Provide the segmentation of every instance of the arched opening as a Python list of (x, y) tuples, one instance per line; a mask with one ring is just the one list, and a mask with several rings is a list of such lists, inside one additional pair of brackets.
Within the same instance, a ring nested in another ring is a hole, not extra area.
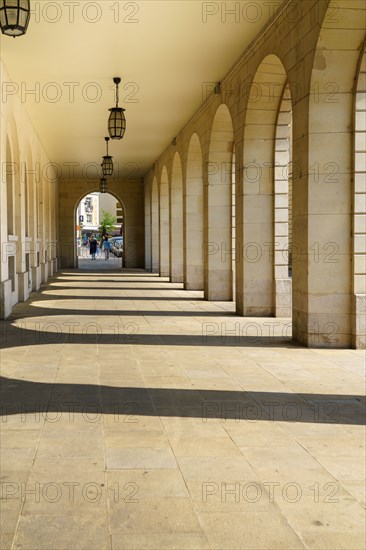
[(360, 2), (358, 9), (352, 9), (348, 0), (337, 1), (339, 17), (329, 25), (328, 11), (321, 29), (315, 53), (308, 98), (308, 121), (304, 115), (304, 104), (301, 111), (297, 103), (294, 107), (294, 126), (297, 138), (294, 142), (294, 165), (298, 174), (293, 174), (293, 245), (296, 249), (297, 259), (293, 258), (293, 303), (294, 337), (303, 344), (314, 347), (350, 347), (353, 339), (353, 286), (352, 267), (353, 251), (352, 224), (354, 167), (353, 169), (354, 135), (353, 129), (355, 80), (359, 64), (361, 47), (365, 38), (365, 30), (360, 28), (360, 20), (365, 18), (366, 6)]
[[(239, 257), (237, 263), (237, 287), (236, 291), (237, 313), (246, 316), (272, 316), (276, 314), (277, 297), (275, 273), (275, 257), (279, 256), (276, 251), (275, 228), (275, 208), (288, 210), (287, 180), (282, 181), (282, 193), (275, 194), (275, 143), (279, 130), (277, 122), (286, 79), (286, 73), (280, 60), (274, 55), (269, 55), (263, 60), (258, 68), (250, 88), (244, 130), (243, 175), (243, 192), (241, 197), (243, 216), (242, 220), (237, 220), (238, 232)], [(280, 191), (279, 180), (276, 191)], [(288, 280), (287, 270), (285, 274)]]
[(158, 273), (159, 271), (160, 260), (159, 253), (159, 196), (158, 185), (156, 177), (154, 177), (152, 185), (151, 198), (151, 239), (152, 261), (152, 273)]
[(366, 329), (364, 321), (366, 310), (366, 52), (364, 46), (360, 61), (358, 76), (356, 80), (355, 107), (355, 119), (354, 123), (355, 135), (354, 149), (355, 153), (354, 164), (354, 206), (353, 210), (354, 214), (353, 225), (353, 292), (354, 296), (353, 313), (353, 346), (360, 349), (366, 349)]
[(29, 184), (27, 172), (27, 170), (25, 167), (24, 182), (24, 192), (25, 214), (25, 236), (29, 238), (29, 231), (30, 231), (29, 227), (30, 223), (29, 216), (29, 203), (30, 197), (29, 188)]
[(11, 162), (10, 166), (11, 176), (11, 189), (12, 197), (10, 207), (10, 215), (13, 219), (12, 224), (13, 233), (9, 240), (11, 240), (10, 253), (8, 258), (9, 268), (9, 275), (12, 281), (12, 290), (14, 290), (14, 302), (23, 301), (28, 298), (27, 291), (28, 283), (27, 278), (24, 276), (25, 268), (25, 202), (24, 198), (25, 192), (24, 183), (21, 177), (21, 161), (17, 126), (13, 117), (10, 122), (9, 142), (9, 147)]
[[(14, 199), (14, 180), (15, 166), (13, 161), (9, 137), (6, 140), (6, 168), (5, 173), (6, 181), (7, 215), (7, 226), (8, 240), (10, 241), (15, 234), (14, 209), (15, 202)], [(16, 292), (16, 243), (8, 242), (7, 247), (7, 279), (9, 282), (9, 290), (12, 294)], [(2, 312), (2, 317), (6, 317), (9, 313), (9, 311)], [(12, 298), (12, 302), (16, 303), (17, 299)]]
[[(32, 249), (31, 258), (32, 284), (33, 292), (39, 289), (41, 281), (40, 254), (39, 237), (40, 231), (39, 208), (39, 187), (40, 183), (38, 179), (34, 177), (32, 171), (29, 175), (29, 187), (31, 200), (29, 205), (30, 215), (29, 223), (30, 225), (31, 249)], [(32, 157), (30, 151), (28, 153), (28, 164), (32, 167)], [(55, 211), (54, 216), (54, 224), (57, 224), (57, 214)]]
[(274, 184), (274, 261), (275, 293), (275, 317), (291, 317), (292, 312), (292, 194), (292, 107), (290, 88), (287, 83), (283, 90), (283, 94), (280, 103), (277, 120), (275, 141)]
[[(77, 260), (78, 267), (83, 267), (86, 263), (89, 267), (91, 262), (95, 257), (95, 261), (103, 262), (105, 268), (107, 261), (109, 267), (115, 269), (124, 266), (124, 253), (126, 244), (124, 238), (125, 234), (124, 227), (124, 208), (118, 197), (111, 193), (101, 193), (98, 191), (93, 191), (83, 196), (78, 202), (75, 209), (75, 237)], [(94, 236), (96, 241), (95, 256), (90, 244)]]
[(204, 262), (203, 243), (204, 239), (203, 196), (203, 162), (200, 142), (197, 134), (193, 134), (190, 140), (187, 157), (186, 174), (184, 194), (184, 288), (187, 290), (203, 290), (204, 286)]
[(151, 189), (149, 184), (145, 184), (144, 195), (144, 204), (145, 226), (145, 268), (148, 272), (152, 270), (152, 262), (151, 239)]
[(21, 169), (22, 179), (24, 181), (25, 209), (25, 270), (27, 274), (28, 282), (28, 291), (37, 289), (36, 283), (37, 279), (37, 273), (35, 272), (37, 251), (36, 226), (36, 220), (35, 181), (37, 178), (36, 173), (34, 169), (30, 147), (27, 148), (26, 160), (22, 165)]
[(170, 230), (169, 207), (169, 183), (167, 170), (165, 165), (162, 170), (159, 188), (159, 256), (160, 260), (159, 271), (161, 277), (169, 277), (170, 265)]
[(50, 249), (51, 257), (50, 255), (51, 265), (51, 271), (52, 275), (57, 268), (57, 244), (56, 215), (56, 200), (57, 192), (53, 188), (50, 198), (50, 217), (51, 215), (50, 224)]
[(14, 177), (14, 164), (13, 164), (11, 151), (9, 139), (7, 137), (6, 144), (6, 179), (7, 201), (7, 227), (8, 235), (14, 235)]
[(43, 182), (41, 177), (39, 181), (35, 187), (36, 187), (36, 194), (37, 216), (37, 239), (40, 240), (42, 235), (42, 204), (43, 186)]
[(176, 153), (173, 161), (172, 170), (170, 200), (170, 282), (183, 282), (183, 180), (181, 160), (178, 152)]
[(232, 300), (235, 301), (236, 299), (236, 185), (235, 172), (236, 166), (235, 153), (235, 149), (233, 146), (232, 160), (231, 195), (232, 198), (231, 203), (231, 231), (232, 239), (231, 237), (232, 267)]
[(50, 224), (49, 199), (49, 194), (50, 180), (47, 178), (44, 183), (43, 190), (43, 221), (43, 235), (42, 250), (43, 254), (42, 273), (42, 281), (46, 282), (50, 274), (49, 271), (50, 247), (50, 236), (49, 232)]
[(33, 247), (31, 233), (31, 210), (30, 205), (32, 200), (30, 183), (27, 171), (27, 164), (24, 163), (25, 168), (24, 177), (24, 226), (25, 242), (23, 243), (24, 253), (24, 263), (23, 270), (24, 268), (23, 279), (23, 300), (27, 299), (32, 288), (32, 261), (31, 254)]
[(226, 105), (222, 104), (217, 110), (214, 119), (210, 138), (209, 157), (207, 168), (206, 204), (207, 208), (204, 233), (205, 249), (205, 276), (204, 295), (206, 300), (218, 300), (225, 301), (233, 299), (232, 269), (232, 217), (233, 153), (234, 135), (231, 115)]
[(39, 252), (38, 261), (40, 268), (40, 273), (41, 281), (45, 282), (44, 271), (45, 257), (46, 259), (45, 248), (45, 240), (46, 236), (45, 225), (45, 189), (47, 182), (42, 176), (39, 181), (38, 190), (38, 240)]

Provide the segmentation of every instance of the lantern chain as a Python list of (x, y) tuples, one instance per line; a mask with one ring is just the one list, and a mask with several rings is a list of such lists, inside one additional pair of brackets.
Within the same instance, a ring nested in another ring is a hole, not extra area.
[(116, 84), (116, 107), (118, 107), (119, 101), (119, 84)]

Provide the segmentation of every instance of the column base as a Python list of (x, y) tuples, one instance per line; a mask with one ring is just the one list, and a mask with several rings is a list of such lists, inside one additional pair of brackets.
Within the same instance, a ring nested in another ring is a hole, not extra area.
[(204, 290), (204, 273), (202, 265), (187, 265), (186, 270), (184, 276), (184, 290), (195, 290), (200, 291)]
[(292, 314), (292, 278), (281, 278), (275, 280), (275, 317), (282, 318), (291, 318)]
[(358, 294), (353, 296), (352, 312), (353, 316), (353, 324), (352, 345), (354, 349), (366, 349), (366, 294)]
[(23, 272), (17, 274), (18, 278), (18, 298), (20, 302), (24, 302), (28, 300), (30, 293), (32, 290), (32, 273), (30, 272)]
[(12, 281), (9, 279), (0, 283), (0, 319), (6, 319), (11, 314), (14, 303), (14, 295), (15, 293), (11, 291), (12, 285)]
[(48, 279), (48, 262), (44, 263), (41, 263), (41, 281), (42, 283), (46, 283)]
[(304, 312), (294, 311), (293, 316), (293, 340), (309, 348), (347, 349), (351, 348), (352, 342), (351, 334), (346, 331), (349, 319), (349, 315), (338, 315), (338, 317), (333, 317), (329, 314), (310, 315)]
[(32, 290), (34, 291), (38, 291), (40, 287), (41, 283), (41, 276), (42, 278), (41, 269), (41, 265), (32, 268)]

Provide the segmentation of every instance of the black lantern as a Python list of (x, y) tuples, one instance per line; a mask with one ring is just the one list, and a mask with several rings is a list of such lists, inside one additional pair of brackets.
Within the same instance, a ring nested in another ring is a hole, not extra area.
[(126, 127), (126, 121), (124, 113), (125, 109), (118, 107), (119, 100), (118, 87), (122, 79), (116, 76), (113, 80), (116, 86), (116, 107), (109, 109), (110, 113), (108, 124), (108, 131), (111, 139), (115, 139), (120, 140), (124, 135)]
[(26, 33), (30, 17), (30, 0), (0, 0), (0, 24), (2, 33), (14, 37), (23, 35)]
[(107, 193), (108, 189), (107, 179), (104, 177), (103, 176), (100, 180), (99, 188), (99, 192), (102, 193)]
[(113, 163), (112, 159), (113, 157), (108, 154), (108, 143), (110, 138), (109, 137), (105, 137), (107, 152), (107, 153), (103, 158), (102, 164), (101, 164), (104, 178), (105, 177), (110, 176), (112, 176), (113, 172)]

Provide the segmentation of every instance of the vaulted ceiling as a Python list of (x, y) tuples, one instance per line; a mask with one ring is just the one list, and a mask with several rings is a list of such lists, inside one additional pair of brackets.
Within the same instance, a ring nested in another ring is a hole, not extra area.
[(212, 85), (221, 78), (265, 25), (284, 0), (229, 1), (203, 2), (196, 0), (154, 0), (120, 1), (110, 0), (66, 2), (41, 1), (31, 2), (33, 11), (27, 35), (15, 39), (5, 36), (1, 37), (1, 57), (51, 161), (59, 163), (64, 175), (69, 172), (66, 163), (77, 163), (76, 173), (81, 174), (83, 169), (91, 177), (95, 168), (88, 163), (99, 164), (105, 152), (104, 138), (107, 134), (108, 109), (114, 105), (113, 76), (119, 76), (123, 79), (120, 88), (120, 106), (126, 108), (127, 130), (123, 140), (110, 142), (110, 153), (114, 158), (120, 177), (142, 177), (204, 100)]

